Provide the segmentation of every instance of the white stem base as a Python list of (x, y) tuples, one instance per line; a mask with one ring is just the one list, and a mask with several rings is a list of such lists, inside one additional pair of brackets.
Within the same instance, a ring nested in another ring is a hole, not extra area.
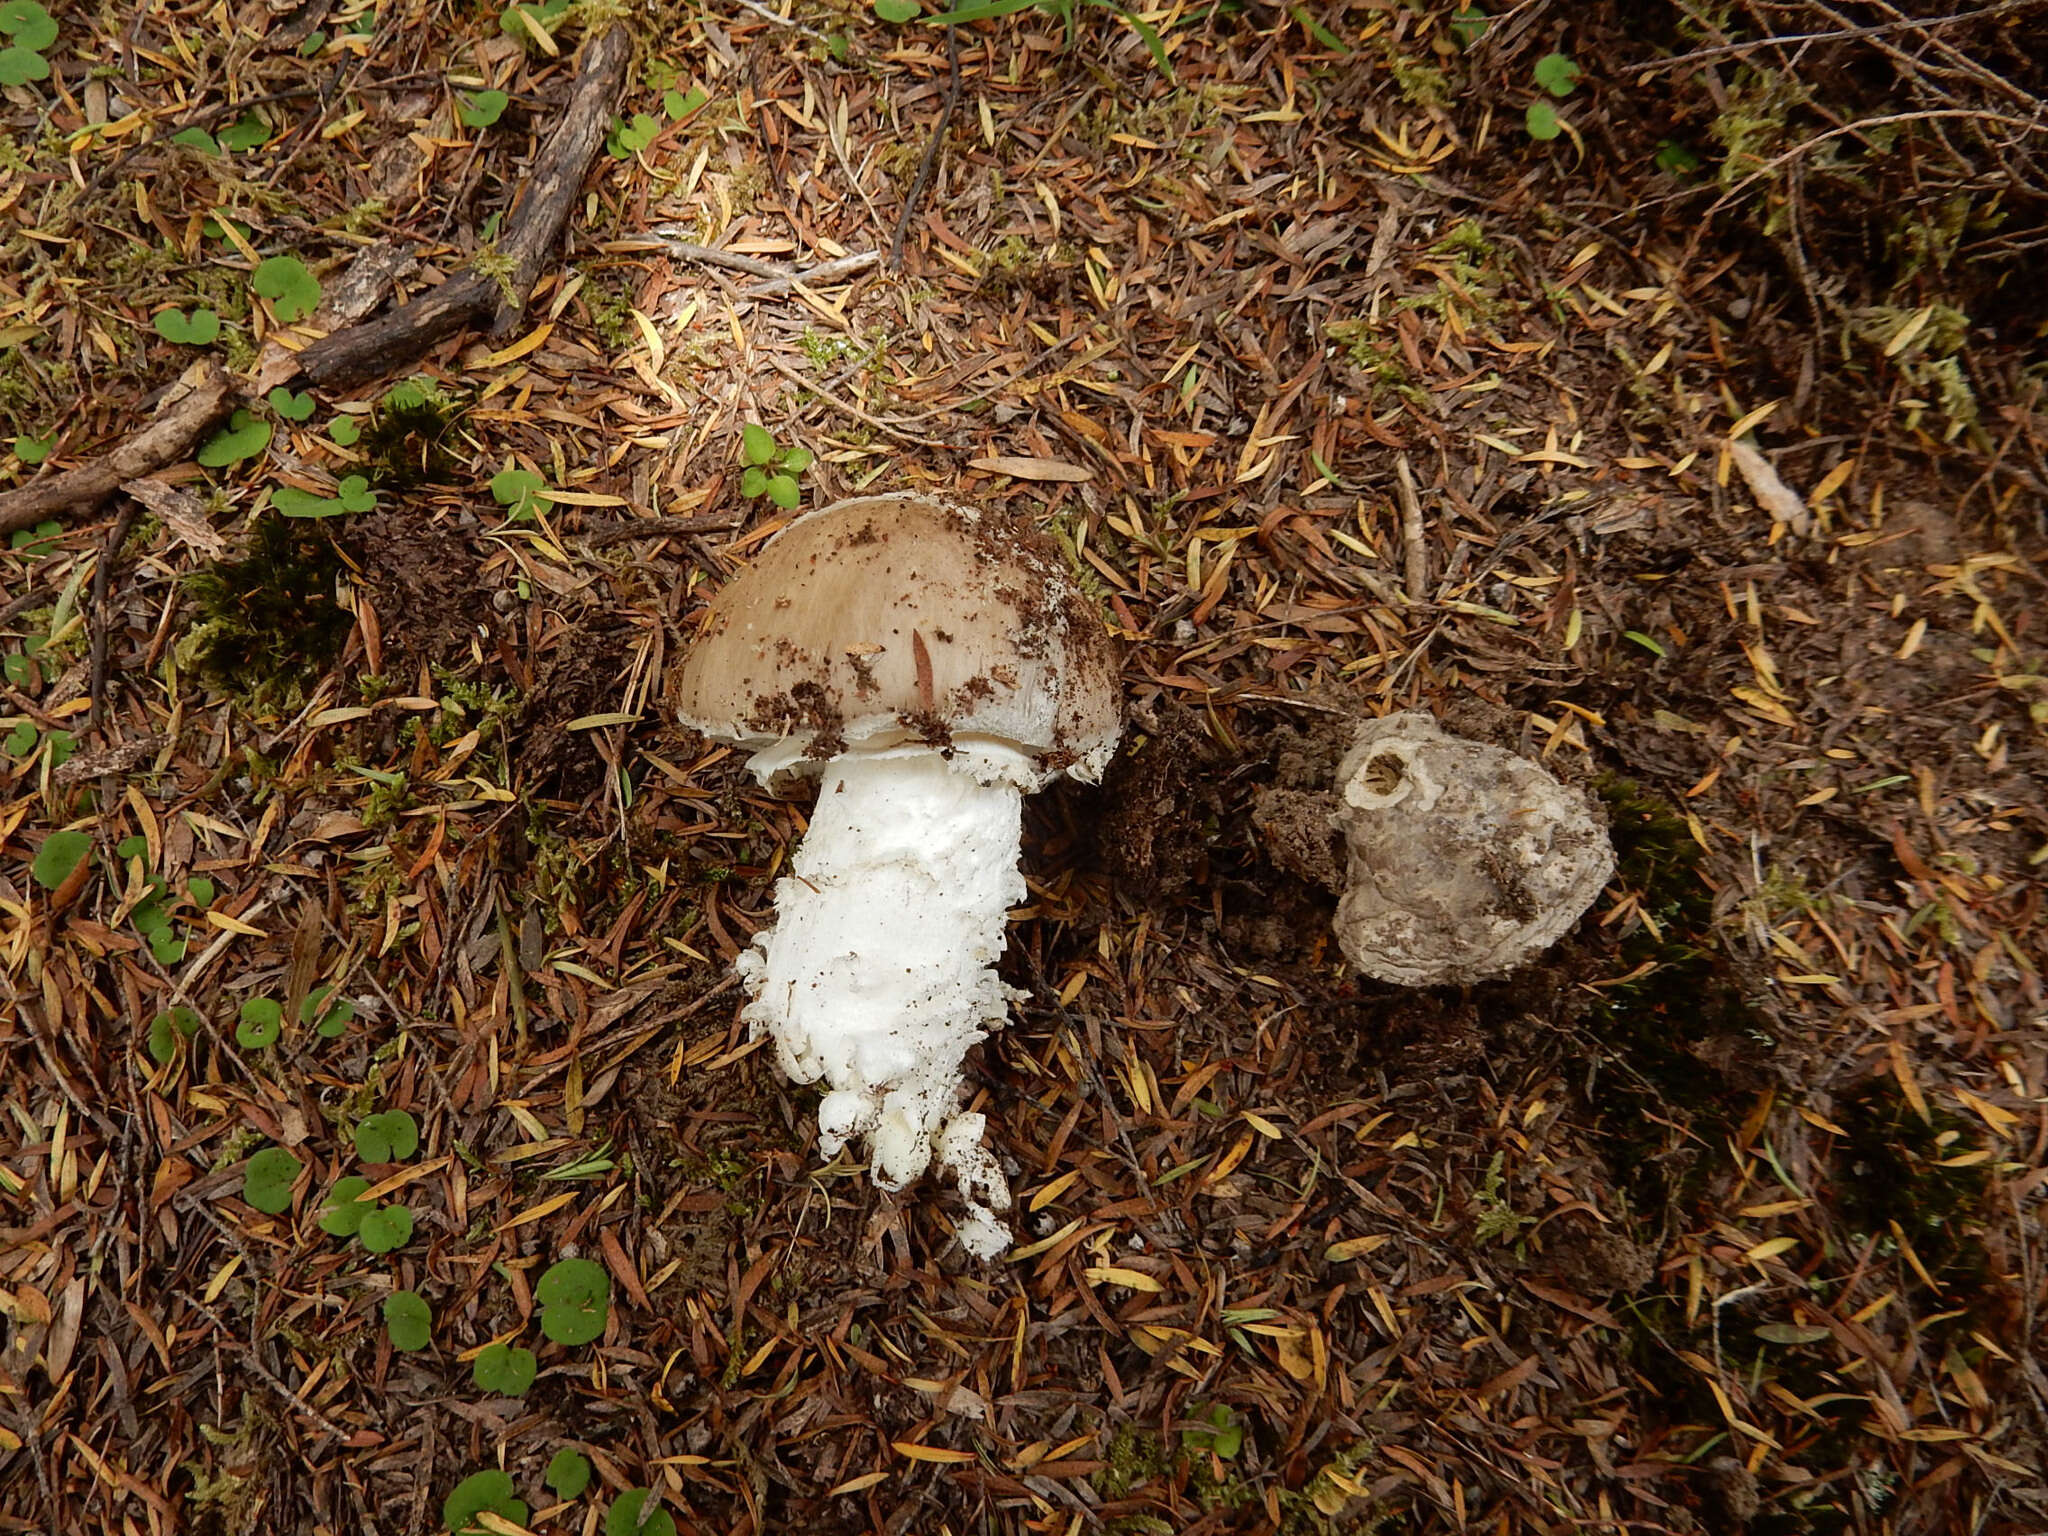
[(1021, 792), (1009, 782), (983, 784), (926, 746), (835, 757), (824, 772), (810, 829), (776, 889), (777, 922), (759, 933), (735, 967), (754, 998), (742, 1015), (756, 1030), (773, 1034), (782, 1071), (798, 1082), (827, 1084), (819, 1109), (821, 1147), (829, 1157), (856, 1135), (867, 1141), (878, 1186), (899, 1190), (925, 1172), (934, 1157), (953, 1170), (973, 1213), (959, 1231), (963, 1245), (985, 1259), (1003, 1251), (1010, 1237), (991, 1212), (1009, 1208), (1009, 1191), (994, 1158), (981, 1146), (982, 1116), (958, 1113), (961, 1066), (968, 1048), (1005, 1022), (1012, 995), (993, 968), (1004, 946), (1007, 911), (1027, 894), (1017, 867), (1021, 836)]

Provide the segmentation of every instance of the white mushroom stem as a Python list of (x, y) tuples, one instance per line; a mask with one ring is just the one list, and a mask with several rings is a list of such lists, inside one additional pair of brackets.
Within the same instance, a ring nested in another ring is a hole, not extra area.
[(1010, 1205), (1009, 1191), (992, 1156), (980, 1146), (982, 1116), (959, 1114), (960, 1071), (968, 1048), (1005, 1022), (1013, 994), (993, 969), (1004, 947), (1007, 911), (1027, 894), (1019, 870), (1022, 788), (1038, 777), (1028, 758), (1013, 748), (980, 746), (952, 761), (926, 745), (908, 745), (838, 756), (826, 766), (808, 833), (776, 888), (777, 922), (758, 934), (736, 967), (754, 998), (742, 1014), (756, 1030), (772, 1032), (781, 1067), (794, 1081), (827, 1085), (819, 1110), (822, 1150), (829, 1157), (855, 1136), (866, 1139), (878, 1186), (898, 1190), (919, 1177), (937, 1156), (953, 1170), (972, 1213), (959, 1232), (964, 1245), (984, 1258), (1003, 1251), (1009, 1236), (991, 1214)]

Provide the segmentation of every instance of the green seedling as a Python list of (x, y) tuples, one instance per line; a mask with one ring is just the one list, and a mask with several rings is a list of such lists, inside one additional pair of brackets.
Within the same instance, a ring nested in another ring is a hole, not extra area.
[(209, 308), (197, 307), (188, 313), (172, 308), (159, 312), (154, 318), (154, 329), (166, 340), (180, 345), (205, 346), (217, 339), (221, 328), (219, 315)]
[(671, 120), (682, 120), (697, 112), (708, 103), (710, 97), (700, 88), (693, 86), (686, 92), (671, 88), (663, 93), (664, 112)]
[(37, 852), (31, 866), (31, 875), (38, 884), (53, 892), (64, 886), (87, 857), (92, 845), (90, 834), (80, 830), (62, 830), (47, 835)]
[(795, 509), (802, 497), (796, 477), (813, 462), (813, 455), (804, 448), (781, 448), (766, 428), (749, 423), (742, 432), (742, 455), (745, 462), (741, 482), (741, 493), (751, 499), (766, 495), (773, 504), (785, 510)]
[(473, 1360), (473, 1379), (479, 1390), (504, 1397), (523, 1397), (531, 1387), (537, 1372), (537, 1357), (530, 1349), (502, 1343), (495, 1343), (484, 1348)]
[(254, 1154), (245, 1166), (243, 1198), (254, 1209), (272, 1215), (281, 1214), (290, 1208), (294, 1184), (304, 1165), (286, 1149), (271, 1146)]
[(42, 559), (55, 548), (63, 532), (60, 522), (46, 519), (30, 528), (17, 529), (10, 537), (9, 548), (26, 560)]
[(249, 1050), (265, 1049), (277, 1042), (281, 1033), (282, 1007), (276, 1000), (268, 997), (256, 997), (246, 1000), (240, 1010), (235, 1036), (237, 1043)]
[(22, 640), (20, 651), (8, 654), (4, 659), (0, 659), (0, 672), (10, 684), (21, 689), (35, 689), (47, 676), (55, 678), (56, 668), (40, 655), (48, 645), (48, 637), (43, 635), (29, 635)]
[(180, 130), (169, 137), (171, 143), (188, 147), (208, 156), (217, 156), (221, 154), (220, 145), (211, 133), (201, 127), (194, 125)]
[(564, 1448), (551, 1459), (544, 1477), (545, 1484), (563, 1501), (574, 1499), (586, 1490), (592, 1481), (593, 1467), (588, 1458), (573, 1449)]
[(307, 318), (315, 311), (322, 297), (322, 286), (297, 256), (283, 255), (267, 258), (258, 264), (252, 277), (252, 287), (258, 295), (271, 301), (273, 313), (280, 322), (288, 324)]
[(0, 749), (4, 749), (10, 757), (21, 760), (31, 757), (38, 751), (42, 740), (41, 733), (31, 720), (24, 719), (17, 722), (4, 739), (0, 739)]
[(606, 139), (607, 154), (616, 159), (629, 160), (651, 145), (662, 129), (659, 121), (647, 113), (636, 113), (630, 121), (616, 117)]
[(540, 475), (507, 462), (507, 466), (491, 479), (488, 486), (495, 501), (507, 508), (508, 521), (516, 522), (532, 520), (539, 512), (554, 505), (547, 483)]
[(366, 1212), (358, 1223), (357, 1236), (368, 1251), (381, 1254), (395, 1251), (409, 1241), (414, 1229), (414, 1217), (409, 1208), (402, 1205), (389, 1205)]
[(1077, 39), (1079, 14), (1084, 5), (1110, 11), (1140, 36), (1159, 70), (1171, 81), (1175, 78), (1163, 41), (1154, 27), (1137, 14), (1112, 0), (967, 0), (953, 10), (928, 18), (931, 25), (962, 25), (1035, 7), (1044, 15), (1062, 23), (1067, 46), (1071, 48)]
[(407, 1160), (417, 1152), (420, 1140), (417, 1123), (411, 1113), (401, 1110), (392, 1110), (368, 1116), (357, 1125), (354, 1134), (354, 1143), (358, 1155), (364, 1162), (376, 1164)]
[(295, 393), (283, 386), (277, 386), (267, 393), (266, 400), (273, 410), (283, 418), (295, 422), (308, 421), (314, 413), (317, 404), (309, 391)]
[(381, 1308), (388, 1338), (395, 1349), (410, 1352), (426, 1348), (431, 1341), (433, 1315), (428, 1303), (415, 1292), (401, 1289), (385, 1299)]
[(573, 0), (520, 0), (522, 2), (507, 6), (500, 16), (500, 29), (503, 34), (518, 40), (525, 46), (535, 46), (543, 36), (551, 42), (553, 25), (565, 19)]
[(342, 414), (329, 423), (328, 434), (331, 440), (340, 446), (347, 447), (353, 446), (360, 440), (362, 424), (359, 418)]
[(349, 1176), (338, 1180), (331, 1190), (318, 1223), (322, 1230), (332, 1236), (345, 1237), (357, 1235), (365, 1217), (373, 1213), (374, 1207), (358, 1198), (371, 1187), (369, 1180), (360, 1176)]
[(328, 35), (324, 30), (316, 29), (308, 35), (300, 45), (298, 51), (301, 57), (313, 58), (323, 51), (328, 41)]
[(446, 1528), (458, 1536), (486, 1536), (485, 1528), (478, 1524), (478, 1516), (488, 1512), (519, 1526), (525, 1526), (530, 1516), (529, 1506), (515, 1496), (511, 1476), (501, 1470), (492, 1469), (471, 1474), (461, 1481), (445, 1499), (442, 1512)]
[(22, 85), (49, 78), (51, 71), (45, 52), (58, 36), (57, 24), (45, 8), (34, 0), (0, 0), (0, 38), (5, 38), (5, 46), (0, 48), (0, 85)]
[[(32, 467), (44, 463), (54, 449), (58, 435), (53, 432), (43, 437), (24, 435), (16, 436), (13, 445), (13, 455), (21, 463)], [(51, 521), (46, 525), (54, 531), (59, 526)]]
[(459, 99), (458, 116), (464, 126), (480, 130), (491, 127), (499, 121), (509, 103), (509, 95), (501, 90), (487, 89)]
[(175, 1059), (179, 1039), (189, 1040), (196, 1036), (202, 1022), (200, 1016), (190, 1008), (180, 1005), (156, 1014), (150, 1023), (146, 1040), (147, 1052), (158, 1065), (168, 1065)]
[(873, 9), (878, 18), (892, 24), (903, 24), (919, 18), (923, 12), (918, 0), (873, 0)]
[(584, 1345), (601, 1337), (608, 1311), (610, 1278), (602, 1266), (588, 1259), (570, 1258), (558, 1261), (544, 1273), (534, 1292), (541, 1309), (542, 1332), (552, 1341), (566, 1345)]
[[(1532, 72), (1536, 86), (1561, 100), (1574, 93), (1582, 78), (1582, 70), (1569, 56), (1554, 51), (1539, 59)], [(1547, 142), (1568, 131), (1568, 127), (1550, 102), (1539, 97), (1528, 105), (1525, 115), (1525, 127), (1532, 138)]]
[(1213, 1402), (1204, 1408), (1193, 1409), (1189, 1417), (1197, 1422), (1182, 1431), (1182, 1443), (1191, 1452), (1212, 1454), (1222, 1460), (1234, 1459), (1242, 1448), (1244, 1430), (1226, 1405)]
[(677, 1528), (672, 1515), (665, 1509), (646, 1510), (645, 1505), (654, 1496), (650, 1489), (631, 1489), (620, 1495), (608, 1513), (605, 1524), (605, 1536), (676, 1536)]
[(252, 110), (233, 124), (219, 131), (216, 137), (220, 148), (229, 151), (244, 152), (258, 148), (269, 141), (273, 134), (272, 128)]
[(346, 997), (333, 997), (337, 987), (331, 983), (326, 983), (312, 989), (302, 1001), (300, 1011), (300, 1024), (311, 1025), (321, 1039), (339, 1038), (356, 1015), (355, 1004)]
[(269, 493), (269, 500), (279, 513), (288, 518), (318, 519), (375, 510), (377, 496), (370, 490), (367, 478), (361, 475), (348, 475), (338, 482), (335, 496), (325, 498), (293, 486), (278, 486)]
[(268, 447), (272, 434), (271, 424), (238, 407), (231, 416), (228, 425), (201, 446), (196, 456), (197, 462), (204, 467), (223, 468), (257, 456)]

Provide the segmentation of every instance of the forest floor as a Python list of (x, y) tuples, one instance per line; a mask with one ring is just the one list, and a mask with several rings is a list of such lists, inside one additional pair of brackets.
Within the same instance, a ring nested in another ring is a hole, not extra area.
[[(2040, 297), (2010, 263), (2040, 205), (1948, 174), (1909, 129), (2038, 135), (2036, 96), (1924, 108), (1906, 87), (2007, 77), (2025, 4), (1969, 29), (1763, 46), (1754, 13), (1681, 28), (1676, 8), (1523, 5), (1492, 26), (1444, 2), (1151, 11), (1172, 69), (1110, 8), (941, 28), (807, 0), (783, 16), (715, 0), (629, 15), (636, 48), (621, 113), (520, 327), (451, 337), (402, 378), (265, 396), (138, 490), (24, 530), (0, 556), (0, 1532), (869, 1532), (2032, 1532), (2048, 1528), (2043, 893), (2048, 771)], [(884, 1196), (850, 1157), (818, 1158), (814, 1106), (739, 1024), (729, 963), (763, 924), (805, 806), (758, 789), (739, 754), (664, 722), (662, 683), (719, 586), (794, 514), (743, 486), (748, 424), (815, 458), (792, 477), (805, 506), (868, 489), (931, 488), (1016, 515), (1055, 536), (1123, 645), (1127, 741), (1104, 781), (1035, 798), (1004, 976), (1029, 996), (971, 1061), (973, 1098), (1019, 1193), (1016, 1247), (983, 1265), (953, 1239), (959, 1201), (934, 1181)], [(373, 303), (494, 267), (494, 236), (608, 12), (423, 3), (59, 8), (7, 3), (17, 82), (0, 86), (0, 428), (17, 443), (0, 492), (91, 459), (142, 426), (196, 357), (247, 369)], [(1269, 789), (1321, 789), (1355, 719), (1413, 706), (1542, 761), (1606, 806), (1620, 871), (1572, 936), (1506, 981), (1411, 992), (1349, 972), (1328, 936), (1332, 901), (1260, 806)]]

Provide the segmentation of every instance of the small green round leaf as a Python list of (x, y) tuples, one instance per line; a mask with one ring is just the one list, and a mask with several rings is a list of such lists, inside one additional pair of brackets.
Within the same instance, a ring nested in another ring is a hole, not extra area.
[(802, 448), (793, 448), (782, 456), (781, 468), (790, 475), (800, 474), (814, 462), (814, 456), (809, 450)]
[(281, 1034), (282, 1006), (270, 997), (255, 997), (248, 1000), (242, 1005), (235, 1034), (236, 1042), (247, 1050), (264, 1049), (274, 1044)]
[(428, 1303), (414, 1291), (400, 1290), (387, 1297), (381, 1307), (389, 1340), (395, 1349), (410, 1352), (426, 1348), (431, 1341), (432, 1313)]
[(301, 1003), (300, 1023), (314, 1026), (320, 1038), (336, 1038), (345, 1032), (347, 1024), (355, 1017), (355, 1005), (346, 997), (335, 998), (336, 984), (324, 983), (310, 990)]
[(676, 1536), (677, 1528), (673, 1518), (666, 1509), (658, 1508), (642, 1519), (643, 1508), (653, 1495), (649, 1489), (633, 1489), (621, 1494), (608, 1513), (604, 1529), (607, 1536)]
[(213, 882), (205, 877), (194, 877), (188, 882), (187, 893), (194, 904), (203, 909), (211, 906), (216, 897), (216, 888)]
[(489, 481), (490, 494), (501, 505), (507, 507), (515, 520), (533, 517), (536, 511), (554, 505), (546, 481), (534, 472), (509, 464)]
[(783, 510), (792, 510), (800, 504), (801, 492), (797, 481), (789, 475), (777, 473), (769, 478), (766, 488), (767, 496), (772, 503)]
[(25, 435), (14, 438), (13, 452), (16, 459), (21, 463), (33, 466), (44, 462), (54, 448), (58, 435), (53, 432), (41, 438)]
[(85, 859), (92, 846), (91, 834), (80, 830), (64, 830), (49, 834), (44, 840), (31, 865), (32, 878), (47, 890), (55, 891), (64, 885)]
[(17, 46), (10, 46), (0, 50), (0, 85), (23, 85), (49, 78), (51, 72), (50, 65), (41, 53)]
[(485, 129), (498, 122), (510, 101), (506, 92), (488, 88), (463, 99), (458, 109), (460, 120), (465, 126), (476, 129)]
[(743, 459), (749, 464), (764, 467), (776, 457), (776, 446), (772, 435), (764, 428), (756, 424), (747, 424), (742, 430)]
[(185, 958), (189, 947), (188, 941), (169, 930), (150, 935), (148, 939), (152, 954), (158, 964), (167, 968), (181, 964)]
[(225, 467), (260, 454), (269, 444), (273, 430), (268, 422), (255, 417), (245, 409), (235, 409), (227, 426), (201, 446), (196, 456), (197, 462), (204, 467), (216, 468)]
[(338, 482), (335, 499), (343, 511), (351, 513), (367, 512), (376, 509), (376, 497), (369, 487), (368, 480), (363, 475), (347, 475)]
[(571, 1500), (579, 1496), (591, 1483), (594, 1468), (588, 1458), (573, 1449), (564, 1448), (551, 1459), (545, 1474), (546, 1485), (562, 1500)]
[(154, 319), (154, 327), (160, 336), (174, 344), (201, 346), (209, 344), (219, 336), (220, 321), (216, 312), (204, 307), (196, 307), (189, 314), (173, 308), (159, 312)]
[(160, 1012), (152, 1019), (147, 1033), (146, 1048), (150, 1057), (160, 1065), (167, 1065), (175, 1059), (178, 1034), (171, 1012)]
[(328, 434), (333, 442), (344, 447), (352, 446), (359, 441), (362, 429), (360, 421), (354, 417), (343, 415), (335, 418), (328, 426)]
[(693, 86), (687, 93), (671, 89), (664, 94), (664, 110), (671, 119), (679, 120), (689, 116), (707, 104), (709, 98), (701, 88)]
[(602, 1266), (588, 1259), (571, 1258), (558, 1261), (544, 1273), (534, 1293), (542, 1308), (541, 1322), (543, 1333), (554, 1342), (570, 1345), (588, 1344), (602, 1335), (609, 1304), (610, 1278)]
[(310, 392), (294, 392), (283, 386), (276, 386), (265, 396), (273, 410), (286, 419), (296, 422), (303, 422), (311, 418), (317, 404)]
[(1537, 84), (1554, 96), (1562, 98), (1571, 94), (1581, 81), (1583, 71), (1570, 57), (1561, 53), (1553, 52), (1539, 59), (1533, 70), (1533, 76)]
[(329, 35), (323, 30), (316, 29), (306, 37), (297, 50), (301, 56), (310, 58), (319, 54), (325, 48)]
[(282, 323), (293, 323), (312, 314), (320, 302), (322, 290), (319, 282), (296, 256), (283, 255), (267, 258), (258, 264), (252, 278), (252, 285), (258, 295), (271, 301), (274, 314)]
[(316, 519), (340, 515), (344, 509), (336, 499), (318, 495), (293, 486), (280, 486), (272, 489), (269, 494), (270, 503), (283, 517), (299, 519)]
[(419, 1138), (417, 1123), (411, 1114), (403, 1110), (390, 1110), (367, 1117), (356, 1126), (354, 1141), (358, 1155), (367, 1163), (386, 1163), (410, 1158), (418, 1150)]
[(350, 1176), (338, 1180), (331, 1190), (318, 1222), (323, 1231), (333, 1236), (343, 1237), (356, 1235), (365, 1217), (374, 1209), (357, 1198), (370, 1187), (369, 1180), (359, 1176)]
[(181, 130), (171, 136), (170, 143), (189, 147), (209, 156), (217, 156), (221, 153), (219, 144), (209, 131), (195, 125)]
[(18, 759), (27, 758), (36, 751), (41, 742), (41, 734), (32, 721), (20, 720), (4, 739), (4, 747), (9, 755)]
[(1561, 120), (1548, 102), (1537, 99), (1528, 105), (1525, 115), (1526, 130), (1533, 139), (1546, 142), (1557, 138), (1562, 130)]
[(245, 1166), (243, 1198), (254, 1209), (270, 1214), (281, 1214), (290, 1208), (292, 1187), (303, 1167), (300, 1161), (288, 1151), (279, 1147), (271, 1147), (255, 1153)]
[(460, 1536), (483, 1529), (475, 1524), (478, 1514), (489, 1511), (517, 1524), (526, 1525), (530, 1512), (528, 1506), (514, 1495), (512, 1479), (504, 1471), (492, 1469), (472, 1474), (461, 1481), (445, 1499), (442, 1512), (446, 1528)]
[(756, 498), (765, 494), (768, 488), (769, 476), (765, 470), (757, 466), (748, 466), (742, 471), (741, 488), (742, 494), (749, 498)]
[(273, 130), (253, 109), (235, 123), (221, 130), (216, 137), (224, 149), (240, 152), (258, 148), (272, 137)]
[(376, 1253), (393, 1252), (410, 1240), (414, 1227), (414, 1219), (410, 1209), (402, 1205), (380, 1207), (365, 1214), (358, 1225), (357, 1234), (366, 1249)]
[(532, 1350), (497, 1342), (483, 1349), (473, 1360), (473, 1379), (479, 1390), (507, 1397), (523, 1397), (531, 1387), (537, 1373), (537, 1358)]
[(46, 50), (58, 37), (58, 25), (43, 5), (34, 0), (0, 0), (0, 34), (7, 35), (15, 46), (38, 52)]
[(921, 7), (916, 0), (873, 0), (874, 13), (882, 20), (894, 24), (906, 23), (921, 15)]

